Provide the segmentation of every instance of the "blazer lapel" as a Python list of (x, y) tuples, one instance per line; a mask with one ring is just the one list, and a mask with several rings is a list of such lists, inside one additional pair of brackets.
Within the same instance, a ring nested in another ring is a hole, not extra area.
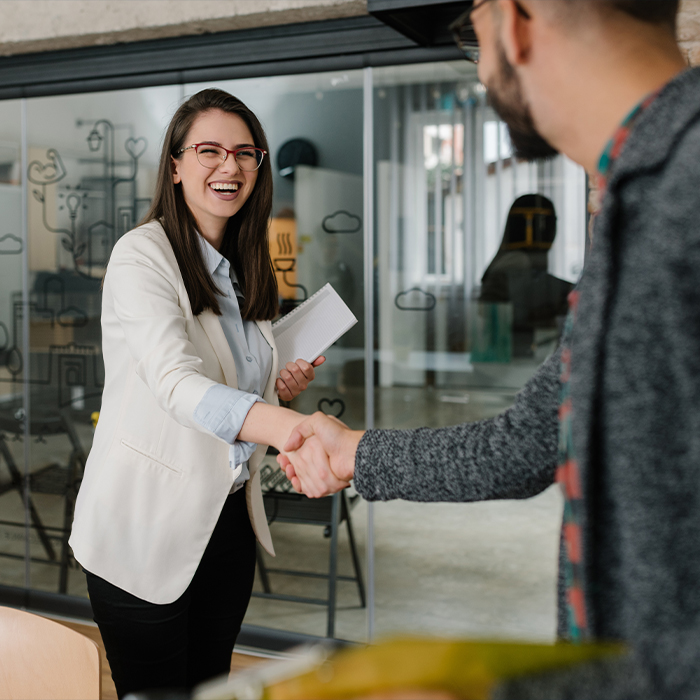
[[(256, 321), (257, 324), (263, 336), (272, 349), (273, 354), (270, 374), (263, 395), (264, 400), (269, 404), (279, 406), (279, 400), (276, 388), (276, 380), (278, 372), (278, 355), (276, 346), (272, 332), (270, 321)], [(249, 465), (250, 479), (248, 483), (248, 489), (253, 487), (254, 478), (260, 467), (263, 459), (267, 451), (267, 446), (261, 444), (249, 461)], [(256, 488), (260, 488), (258, 480)]]
[(276, 399), (277, 395), (275, 389), (275, 384), (278, 373), (278, 354), (272, 331), (272, 326), (270, 321), (256, 321), (257, 324), (263, 336), (272, 349), (273, 354), (272, 359), (272, 365), (269, 379), (265, 388), (264, 395), (265, 400), (269, 403)]
[(211, 310), (206, 310), (197, 316), (201, 326), (207, 335), (219, 360), (227, 385), (237, 389), (237, 374), (234, 359), (222, 328), (218, 317)]

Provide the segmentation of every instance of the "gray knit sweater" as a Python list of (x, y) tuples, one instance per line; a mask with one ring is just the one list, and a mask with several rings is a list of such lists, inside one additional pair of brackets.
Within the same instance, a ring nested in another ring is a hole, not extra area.
[[(593, 249), (582, 278), (577, 320), (572, 337), (572, 427), (584, 488), (583, 544), (587, 609), (596, 638), (624, 640), (632, 651), (624, 658), (504, 684), (495, 692), (499, 698), (664, 698), (700, 698), (700, 70), (694, 68), (673, 79), (639, 119), (610, 175), (607, 195), (596, 223)], [(492, 420), (434, 430), (368, 432), (360, 443), (356, 460), (355, 488), (369, 500), (468, 501), (532, 496), (552, 482), (557, 442), (558, 356), (546, 363), (518, 396), (513, 407)]]

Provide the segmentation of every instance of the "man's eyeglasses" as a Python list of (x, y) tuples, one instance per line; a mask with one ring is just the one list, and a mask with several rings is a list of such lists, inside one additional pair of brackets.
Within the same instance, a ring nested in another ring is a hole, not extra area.
[(206, 143), (200, 143), (188, 146), (177, 151), (177, 155), (181, 154), (190, 149), (194, 149), (199, 163), (206, 168), (213, 169), (218, 167), (225, 162), (229, 154), (232, 154), (240, 170), (249, 172), (257, 170), (262, 163), (267, 151), (259, 148), (251, 147), (243, 147), (232, 150), (227, 149), (222, 146)]
[[(462, 51), (466, 59), (474, 64), (478, 64), (480, 56), (480, 50), (477, 38), (473, 28), (472, 15), (479, 9), (492, 0), (482, 0), (473, 4), (471, 8), (458, 17), (449, 27), (458, 46)], [(530, 14), (521, 6), (519, 2), (515, 2), (516, 7), (519, 14), (526, 19), (531, 19)]]

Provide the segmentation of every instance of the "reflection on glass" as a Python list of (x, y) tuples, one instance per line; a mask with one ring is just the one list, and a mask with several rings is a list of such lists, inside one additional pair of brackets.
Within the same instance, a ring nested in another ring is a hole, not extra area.
[[(472, 67), (458, 62), (375, 69), (375, 248), (376, 422), (379, 427), (441, 426), (492, 417), (509, 406), (514, 396), (556, 344), (564, 296), (582, 268), (585, 231), (584, 173), (567, 160), (527, 165), (513, 157), (505, 128), (490, 109)], [(0, 584), (25, 585), (24, 541), (28, 535), (32, 557), (29, 586), (43, 590), (85, 596), (84, 580), (65, 546), (65, 535), (99, 405), (104, 376), (100, 342), (100, 280), (114, 242), (141, 219), (150, 202), (162, 130), (184, 94), (192, 94), (207, 84), (28, 100), (28, 312), (23, 314), (19, 103), (2, 102), (0, 112), (0, 196), (4, 215), (0, 230), (0, 556)], [(331, 349), (311, 388), (292, 404), (305, 414), (318, 410), (340, 417), (353, 428), (365, 427), (362, 73), (350, 71), (232, 81), (217, 85), (246, 101), (265, 124), (271, 148), (275, 194), (269, 241), (284, 311), (289, 311), (330, 281), (360, 322)], [(410, 630), (473, 635), (547, 638), (553, 630), (553, 601), (558, 501), (550, 491), (531, 503), (462, 505), (382, 504), (376, 507), (376, 631)], [(337, 566), (333, 635), (344, 639), (364, 640), (366, 627), (365, 589), (366, 505), (351, 492), (315, 505), (293, 495), (269, 456), (265, 472), (268, 512), (278, 555), (275, 561), (261, 554), (256, 592), (271, 594), (252, 600), (246, 623), (316, 635), (328, 634), (329, 570)], [(25, 515), (19, 483), (25, 467), (30, 474), (31, 508)], [(32, 401), (27, 413), (21, 395), (26, 384)], [(22, 346), (22, 325), (29, 331), (30, 348)], [(551, 211), (556, 214), (556, 236), (552, 231)]]
[[(506, 129), (490, 109), (474, 68), (464, 62), (375, 69), (376, 236), (378, 360), (377, 427), (437, 427), (493, 417), (508, 407), (518, 391), (557, 344), (561, 316), (566, 312), (566, 295), (582, 268), (585, 233), (585, 176), (578, 167), (563, 159), (531, 165), (513, 157)], [(546, 639), (554, 636), (554, 583), (559, 504), (557, 494), (550, 491), (528, 503), (420, 504), (401, 502), (378, 504), (375, 510), (376, 601), (375, 622), (378, 635), (398, 630), (478, 636)]]
[[(492, 317), (496, 306), (511, 310), (511, 316), (496, 329), (497, 344), (503, 335), (514, 357), (532, 357), (541, 345), (550, 345), (558, 340), (568, 309), (567, 298), (574, 285), (548, 273), (548, 257), (557, 233), (557, 218), (553, 202), (543, 195), (527, 194), (518, 197), (511, 207), (506, 222), (504, 236), (498, 251), (482, 276), (482, 286), (475, 315)], [(510, 353), (489, 359), (487, 354), (475, 347), (476, 338), (472, 338), (471, 361), (486, 361), (510, 362)]]
[(34, 589), (80, 596), (86, 595), (84, 576), (74, 561), (67, 543), (74, 503), (93, 432), (93, 414), (99, 410), (104, 377), (100, 334), (101, 279), (112, 248), (119, 237), (137, 224), (149, 204), (162, 130), (179, 97), (178, 87), (34, 99), (27, 102), (28, 266), (29, 310), (23, 318), (20, 286), (13, 288), (13, 327), (28, 323), (30, 344), (27, 352), (17, 353), (16, 379), (29, 385), (30, 409), (13, 431), (5, 427), (12, 443), (26, 425), (29, 435), (28, 451), (21, 454), (19, 463), (28, 470), (31, 495), (29, 504), (31, 565), (29, 585)]
[[(36, 540), (36, 532), (25, 527), (24, 461), (23, 421), (25, 413), (22, 376), (24, 352), (21, 306), (23, 279), (23, 254), (24, 250), (21, 208), (22, 195), (21, 150), (21, 107), (19, 101), (2, 101), (0, 105), (0, 226), (0, 584), (25, 587), (27, 571), (25, 557), (27, 540)], [(29, 516), (30, 526), (34, 518)]]
[[(318, 410), (340, 417), (352, 427), (365, 427), (363, 248), (362, 74), (353, 70), (348, 72), (229, 81), (215, 85), (242, 99), (257, 113), (267, 132), (273, 166), (274, 188), (273, 216), (270, 227), (270, 249), (282, 303), (282, 313), (287, 313), (329, 281), (360, 322), (328, 350), (326, 363), (317, 370), (312, 386), (292, 403), (292, 408), (308, 414)], [(308, 634), (362, 641), (366, 632), (364, 581), (366, 507), (354, 493), (336, 497), (338, 529), (332, 527), (334, 499), (313, 502), (292, 493), (270, 455), (262, 473), (266, 507), (277, 554), (275, 560), (260, 551), (254, 595), (245, 623)], [(328, 576), (336, 566), (336, 608), (329, 610), (326, 603), (333, 594)], [(185, 85), (185, 95), (211, 85)]]

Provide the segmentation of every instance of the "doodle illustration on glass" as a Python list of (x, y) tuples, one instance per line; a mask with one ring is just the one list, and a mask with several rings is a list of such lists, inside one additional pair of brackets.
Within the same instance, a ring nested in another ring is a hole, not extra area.
[(437, 303), (435, 295), (425, 291), (418, 287), (414, 287), (396, 295), (395, 300), (395, 305), (399, 310), (408, 311), (430, 311), (434, 309)]
[(344, 210), (340, 210), (325, 217), (322, 222), (323, 231), (329, 234), (352, 234), (360, 231), (362, 227), (362, 221), (360, 217)]

